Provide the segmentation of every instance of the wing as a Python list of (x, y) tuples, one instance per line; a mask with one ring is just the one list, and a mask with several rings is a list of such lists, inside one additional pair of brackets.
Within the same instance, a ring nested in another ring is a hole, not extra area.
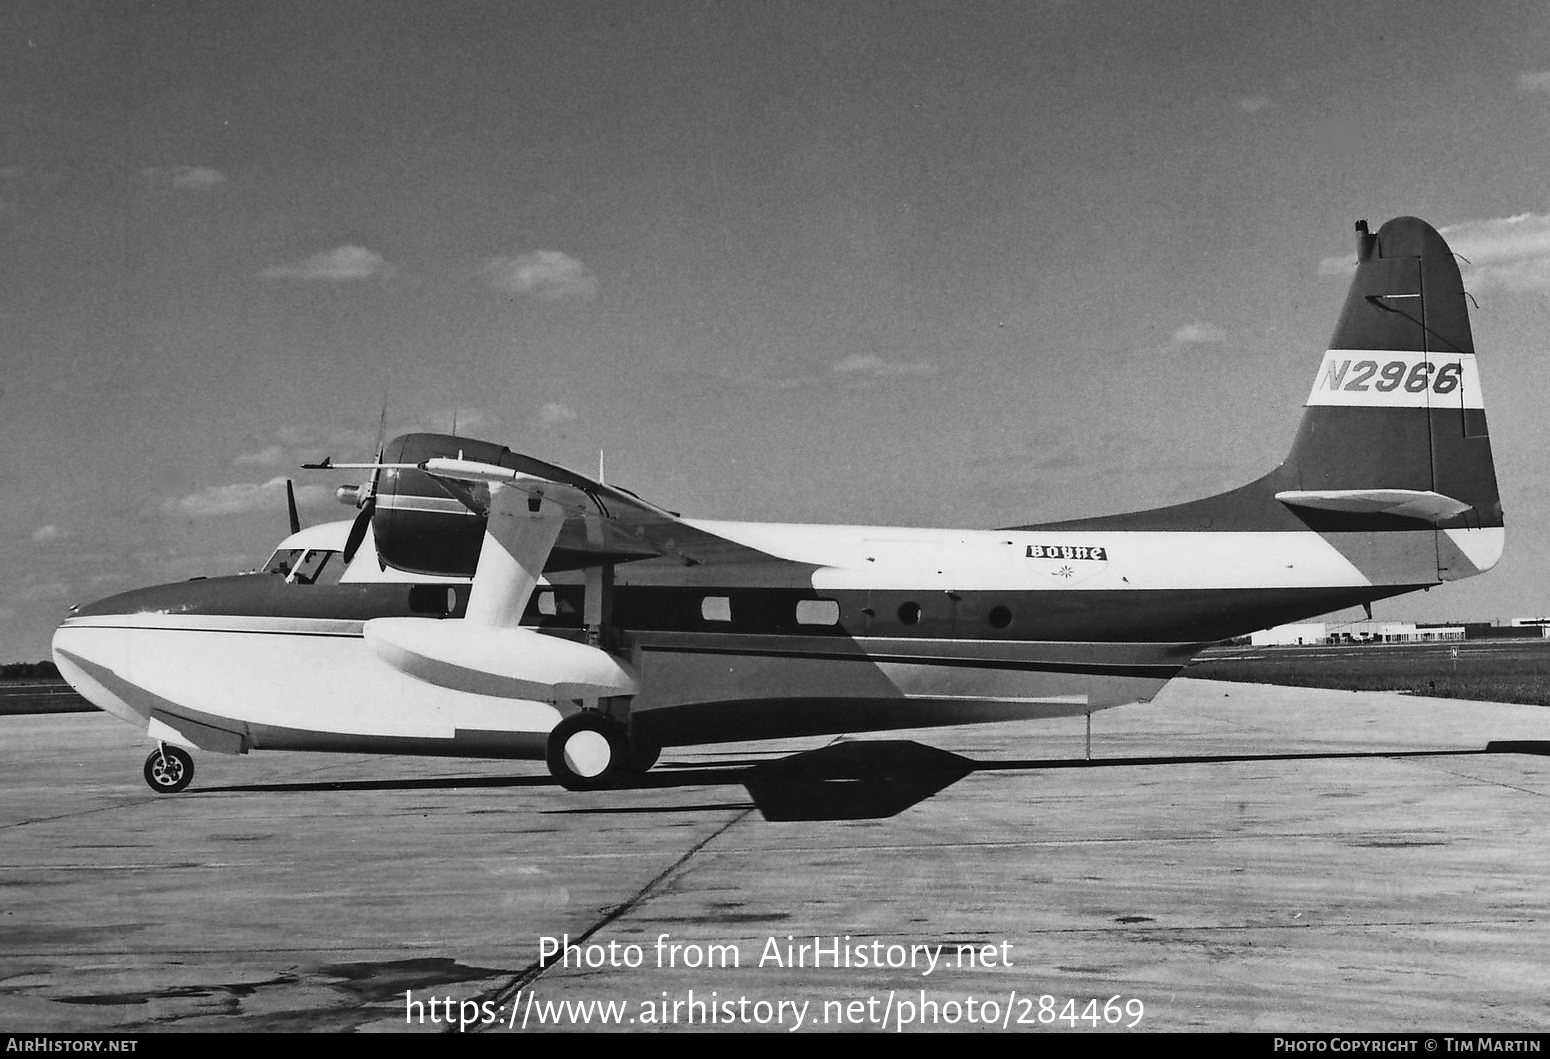
[[(521, 628), (520, 622), (541, 573), (554, 567), (554, 557), (563, 546), (577, 565), (595, 567), (627, 559), (666, 557), (687, 564), (768, 560), (775, 557), (689, 525), (676, 516), (629, 493), (501, 449), (498, 463), (434, 455), (417, 463), (370, 465), (383, 473), (394, 500), (419, 484), (409, 475), (423, 475), (468, 511), (485, 517), (485, 528), (463, 622), (417, 617), (388, 617), (367, 621), (362, 632), (374, 652), (391, 666), (430, 683), (488, 694), (553, 701), (636, 694), (639, 676), (625, 661), (596, 646)], [(588, 573), (588, 596), (600, 599), (601, 574)], [(422, 491), (406, 493), (424, 511), (436, 510)]]
[[(558, 512), (561, 519), (545, 555), (543, 571), (554, 572), (661, 557), (688, 566), (771, 561), (777, 557), (698, 527), (628, 491), (495, 445), (437, 436), (410, 436), (390, 443), (405, 454), (455, 450), (459, 456), (432, 455), (410, 462), (328, 464), (329, 469), (364, 469), (382, 473), (377, 502), (386, 513), (432, 517), (443, 532), (415, 534), (422, 546), (431, 547), (431, 539), (450, 539), (445, 532), (462, 520), (446, 516), (473, 515), (489, 519), (494, 509), (494, 497), (504, 491), (537, 509), (542, 505)], [(476, 546), (464, 530), (450, 535)], [(378, 525), (379, 546), (388, 536)]]

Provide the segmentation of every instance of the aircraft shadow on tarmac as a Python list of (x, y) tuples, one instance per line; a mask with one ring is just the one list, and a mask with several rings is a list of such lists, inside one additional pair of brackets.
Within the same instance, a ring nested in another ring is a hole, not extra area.
[[(756, 808), (771, 822), (873, 819), (891, 817), (931, 797), (974, 772), (1033, 772), (1053, 770), (1286, 761), (1321, 761), (1513, 754), (1550, 756), (1550, 741), (1492, 741), (1484, 748), (1407, 751), (1384, 750), (1343, 752), (1165, 756), (1120, 758), (978, 761), (909, 740), (861, 740), (841, 742), (771, 760), (750, 756), (715, 761), (666, 765), (604, 794), (626, 794), (632, 790), (742, 785), (753, 801), (663, 806), (616, 805), (549, 809), (556, 814), (672, 813)], [(203, 788), (208, 793), (266, 793), (553, 787), (553, 778), (534, 775), (256, 784)]]

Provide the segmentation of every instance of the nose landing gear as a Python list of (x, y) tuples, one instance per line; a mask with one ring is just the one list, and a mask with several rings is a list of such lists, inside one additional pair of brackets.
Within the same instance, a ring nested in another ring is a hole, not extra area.
[(188, 787), (194, 775), (194, 764), (190, 754), (178, 747), (166, 744), (161, 744), (147, 757), (144, 767), (144, 776), (150, 788), (160, 794), (172, 794), (180, 792)]

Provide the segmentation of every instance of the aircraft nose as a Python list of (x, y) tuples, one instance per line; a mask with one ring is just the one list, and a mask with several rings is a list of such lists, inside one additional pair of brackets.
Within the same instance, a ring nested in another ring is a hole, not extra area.
[(120, 675), (125, 665), (127, 650), (126, 631), (83, 619), (77, 615), (68, 619), (57, 629), (52, 639), (51, 655), (63, 678), (91, 704), (129, 723), (142, 727), (147, 721), (149, 713), (137, 709), (123, 693), (130, 686)]

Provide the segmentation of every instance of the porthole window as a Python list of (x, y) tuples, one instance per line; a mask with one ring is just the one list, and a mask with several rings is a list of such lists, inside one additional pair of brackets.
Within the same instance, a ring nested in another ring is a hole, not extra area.
[(707, 621), (728, 622), (732, 621), (730, 598), (723, 596), (708, 596), (703, 598), (701, 608), (702, 617)]
[(537, 607), (540, 614), (546, 616), (555, 616), (557, 612), (556, 597), (554, 591), (543, 591), (538, 594)]
[(796, 605), (796, 619), (799, 624), (833, 626), (839, 624), (840, 612), (839, 604), (833, 600), (819, 599), (815, 600), (799, 600)]
[(922, 609), (918, 603), (912, 602), (906, 602), (899, 607), (898, 612), (899, 621), (906, 625), (913, 625), (918, 623), (922, 616)]
[(1012, 620), (1012, 612), (1005, 606), (999, 605), (992, 608), (988, 614), (989, 625), (997, 629), (1003, 629), (1009, 626)]

